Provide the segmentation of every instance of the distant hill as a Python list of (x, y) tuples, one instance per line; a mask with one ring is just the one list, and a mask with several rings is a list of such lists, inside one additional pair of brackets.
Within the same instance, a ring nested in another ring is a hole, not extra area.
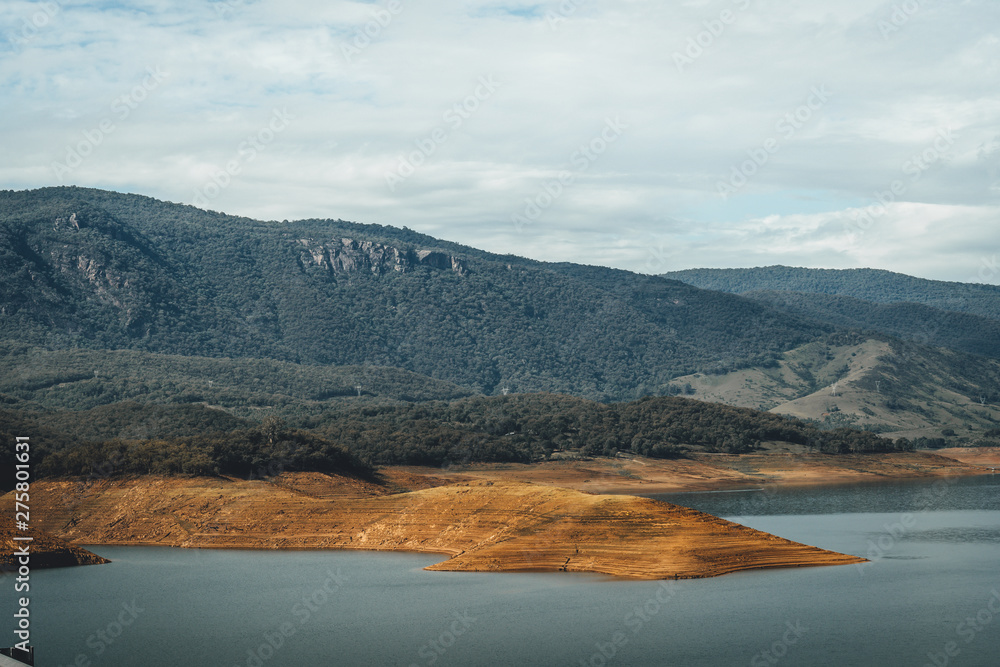
[(959, 444), (996, 445), (1000, 415), (1000, 362), (883, 337), (873, 337), (856, 334), (835, 334), (783, 354), (773, 366), (738, 370), (722, 374), (697, 374), (677, 379), (690, 387), (695, 398), (760, 409), (813, 421), (827, 428), (846, 426), (869, 429), (898, 436)]
[(766, 303), (798, 316), (842, 328), (885, 333), (905, 340), (935, 347), (945, 347), (978, 355), (1000, 358), (1000, 320), (964, 313), (945, 310), (917, 303), (906, 302), (881, 304), (846, 296), (782, 291), (747, 292), (744, 296)]
[(945, 347), (959, 351), (1000, 358), (1000, 286), (933, 281), (880, 270), (820, 270), (775, 266), (751, 269), (701, 269), (673, 272), (665, 276), (702, 288), (737, 294), (771, 305), (791, 315), (835, 328), (877, 332), (936, 347)]
[(916, 303), (947, 311), (971, 314), (1000, 321), (1000, 286), (927, 280), (883, 270), (868, 269), (831, 270), (771, 266), (745, 269), (695, 269), (666, 273), (664, 277), (678, 280), (697, 287), (737, 294), (767, 291), (795, 292), (846, 296), (879, 304)]
[(623, 400), (665, 392), (672, 377), (697, 371), (752, 366), (825, 333), (829, 329), (740, 296), (696, 289), (680, 282), (597, 267), (546, 263), (488, 253), (402, 229), (334, 220), (262, 222), (136, 196), (72, 187), (0, 193), (0, 337), (51, 349), (131, 350), (212, 358), (261, 358), (307, 365), (395, 367), (487, 394), (511, 391), (560, 391), (601, 400)]

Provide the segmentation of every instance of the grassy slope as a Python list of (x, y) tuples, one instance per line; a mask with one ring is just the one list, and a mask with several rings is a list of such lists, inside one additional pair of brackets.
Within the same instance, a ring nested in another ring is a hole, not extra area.
[[(870, 338), (839, 344), (811, 343), (784, 354), (775, 368), (749, 369), (721, 375), (694, 375), (677, 380), (691, 383), (700, 399), (762, 409), (829, 424), (867, 427), (908, 436), (940, 437), (944, 429), (953, 429), (958, 437), (977, 438), (1000, 423), (1000, 408), (997, 404), (995, 377), (1000, 373), (1000, 363), (983, 359), (973, 360), (954, 353)], [(979, 397), (987, 399), (984, 406)]]

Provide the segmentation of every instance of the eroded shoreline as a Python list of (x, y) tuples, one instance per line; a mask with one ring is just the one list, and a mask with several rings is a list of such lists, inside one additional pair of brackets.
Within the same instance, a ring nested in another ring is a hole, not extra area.
[(426, 569), (453, 571), (549, 571), (590, 572), (637, 579), (679, 579), (715, 576), (741, 570), (859, 563), (864, 559), (803, 545), (689, 509), (635, 496), (600, 495), (518, 482), (476, 481), (375, 497), (341, 489), (337, 478), (313, 473), (297, 473), (275, 483), (224, 478), (141, 478), (90, 483), (66, 480), (36, 483), (33, 494), (46, 528), (77, 544), (146, 545), (203, 548), (295, 549), (338, 549), (435, 553), (449, 558)]
[(530, 465), (481, 465), (444, 469), (397, 467), (383, 470), (383, 484), (321, 473), (285, 473), (274, 479), (249, 481), (229, 477), (199, 478), (144, 477), (97, 480), (43, 480), (33, 484), (33, 501), (40, 528), (73, 545), (146, 545), (200, 548), (403, 551), (440, 554), (447, 559), (426, 569), (458, 571), (555, 571), (586, 572), (640, 579), (700, 578), (751, 569), (859, 563), (865, 559), (799, 544), (689, 509), (632, 495), (758, 487), (763, 484), (796, 485), (927, 478), (986, 474), (999, 452), (977, 451), (965, 462), (926, 452), (855, 457), (800, 454), (706, 455), (674, 462), (635, 458), (552, 462)]

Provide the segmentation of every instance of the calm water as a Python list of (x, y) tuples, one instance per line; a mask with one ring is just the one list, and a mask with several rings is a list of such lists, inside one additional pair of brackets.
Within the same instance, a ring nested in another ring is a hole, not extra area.
[[(1000, 535), (1000, 477), (983, 477), (938, 485), (924, 482), (796, 490), (672, 495), (664, 499), (712, 512), (791, 539), (873, 558), (871, 565), (747, 572), (713, 579), (665, 583), (620, 581), (585, 575), (430, 573), (420, 569), (440, 559), (435, 556), (332, 552), (244, 552), (98, 547), (93, 550), (115, 561), (110, 565), (32, 573), (33, 640), (39, 665), (217, 666), (382, 665), (890, 665), (1000, 665), (1000, 592)], [(14, 583), (8, 575), (0, 584), (10, 591)]]

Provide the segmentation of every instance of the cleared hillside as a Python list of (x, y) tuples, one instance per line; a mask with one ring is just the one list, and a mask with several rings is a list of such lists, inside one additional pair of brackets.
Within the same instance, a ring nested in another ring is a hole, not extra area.
[(1000, 424), (1000, 362), (888, 339), (834, 336), (824, 342), (811, 343), (784, 354), (773, 366), (712, 375), (698, 374), (677, 379), (691, 385), (698, 399), (756, 408), (832, 426), (860, 427), (909, 438), (946, 438), (955, 443), (975, 444)]

